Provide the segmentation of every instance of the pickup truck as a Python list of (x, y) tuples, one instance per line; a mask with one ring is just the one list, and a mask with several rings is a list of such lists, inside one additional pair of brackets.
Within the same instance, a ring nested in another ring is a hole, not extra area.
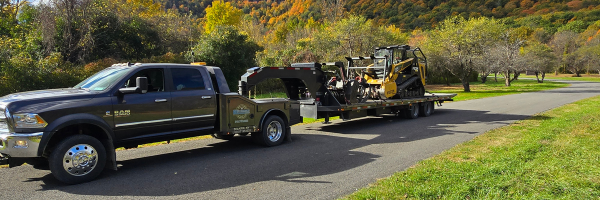
[(299, 106), (286, 99), (269, 99), (253, 100), (230, 91), (220, 68), (208, 66), (188, 64), (135, 64), (126, 63), (114, 65), (93, 75), (72, 88), (44, 90), (11, 94), (0, 98), (0, 140), (0, 164), (8, 164), (12, 167), (28, 163), (37, 168), (49, 168), (56, 179), (64, 183), (73, 184), (90, 181), (100, 175), (104, 168), (117, 170), (115, 149), (119, 147), (131, 148), (141, 144), (209, 134), (221, 139), (230, 139), (236, 134), (245, 135), (249, 133), (256, 143), (267, 146), (279, 145), (285, 140), (291, 140), (290, 126), (300, 122)]

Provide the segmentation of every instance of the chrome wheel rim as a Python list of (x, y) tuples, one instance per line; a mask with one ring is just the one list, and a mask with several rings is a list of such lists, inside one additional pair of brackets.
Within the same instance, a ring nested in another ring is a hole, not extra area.
[(273, 121), (271, 122), (270, 122), (267, 128), (267, 135), (268, 139), (272, 142), (276, 142), (281, 138), (283, 131), (281, 123), (278, 121)]
[(91, 146), (87, 144), (77, 144), (70, 148), (65, 154), (63, 160), (63, 166), (66, 172), (74, 176), (82, 176), (87, 174), (91, 172), (95, 168), (98, 161), (98, 155), (95, 149)]

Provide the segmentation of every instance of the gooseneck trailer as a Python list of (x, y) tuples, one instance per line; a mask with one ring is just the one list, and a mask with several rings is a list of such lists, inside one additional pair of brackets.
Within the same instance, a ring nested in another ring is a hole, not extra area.
[(239, 82), (239, 94), (250, 98), (252, 89), (259, 83), (268, 79), (280, 79), (283, 83), (288, 98), (292, 103), (292, 108), (299, 108), (299, 117), (319, 119), (324, 118), (325, 122), (329, 122), (329, 117), (339, 116), (342, 120), (347, 120), (369, 116), (379, 116), (383, 114), (395, 114), (404, 116), (411, 119), (421, 116), (425, 117), (433, 114), (435, 104), (440, 105), (445, 101), (452, 101), (456, 94), (426, 94), (422, 96), (414, 97), (408, 97), (397, 99), (370, 99), (360, 95), (360, 87), (356, 87), (357, 83), (353, 80), (344, 82), (336, 79), (329, 76), (322, 70), (323, 66), (333, 66), (344, 75), (345, 67), (342, 62), (336, 62), (332, 63), (295, 63), (288, 67), (255, 67), (247, 70)]

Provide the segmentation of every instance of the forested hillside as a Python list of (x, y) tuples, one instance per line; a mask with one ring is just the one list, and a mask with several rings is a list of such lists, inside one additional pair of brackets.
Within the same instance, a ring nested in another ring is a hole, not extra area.
[(461, 81), (468, 88), (468, 81), (478, 74), (484, 79), (491, 73), (501, 73), (508, 78), (507, 85), (523, 70), (533, 70), (540, 74), (557, 71), (578, 74), (600, 70), (600, 0), (571, 1), (557, 0), (525, 0), (519, 1), (497, 0), (444, 1), (336, 0), (243, 1), (171, 0), (48, 0), (36, 5), (22, 0), (0, 0), (0, 94), (30, 90), (73, 86), (87, 76), (118, 62), (161, 62), (184, 63), (203, 61), (223, 68), (234, 87), (236, 79), (248, 68), (254, 66), (287, 66), (295, 62), (320, 62), (343, 61), (345, 56), (370, 55), (374, 47), (395, 44), (408, 44), (421, 47), (430, 59), (430, 83)]
[[(600, 18), (600, 1), (596, 0), (509, 0), (405, 0), (398, 1), (394, 0), (292, 0), (285, 1), (277, 0), (260, 0), (256, 1), (242, 0), (231, 0), (232, 4), (256, 20), (266, 25), (275, 25), (281, 23), (302, 23), (312, 18), (316, 21), (335, 20), (344, 13), (363, 16), (374, 21), (378, 25), (392, 25), (405, 29), (411, 29), (418, 28), (429, 29), (450, 16), (460, 16), (464, 18), (483, 17), (505, 18), (509, 17), (512, 20), (533, 15), (548, 16), (550, 23), (564, 23), (576, 19), (590, 23)], [(160, 0), (164, 8), (176, 9), (183, 13), (191, 13), (199, 17), (204, 17), (205, 9), (213, 2), (208, 0)], [(560, 11), (559, 15), (551, 15)]]

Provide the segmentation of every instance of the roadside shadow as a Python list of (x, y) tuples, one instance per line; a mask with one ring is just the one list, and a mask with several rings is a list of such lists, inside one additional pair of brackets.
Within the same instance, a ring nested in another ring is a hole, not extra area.
[(169, 145), (197, 145), (197, 148), (166, 153), (147, 149), (150, 155), (144, 157), (119, 161), (119, 171), (105, 171), (97, 180), (77, 185), (65, 185), (58, 182), (49, 174), (29, 181), (43, 181), (42, 190), (56, 190), (72, 194), (114, 196), (165, 196), (187, 194), (229, 188), (267, 181), (280, 181), (290, 183), (332, 184), (322, 176), (338, 173), (353, 169), (374, 161), (381, 156), (355, 149), (375, 144), (396, 144), (453, 134), (475, 134), (483, 132), (489, 126), (497, 127), (531, 116), (517, 115), (495, 114), (483, 111), (440, 109), (433, 116), (409, 120), (391, 115), (348, 121), (336, 121), (329, 125), (311, 124), (294, 127), (293, 142), (274, 147), (266, 148), (252, 144), (249, 136), (234, 137), (234, 140), (212, 143), (218, 140), (204, 140), (170, 144), (165, 146), (147, 147), (156, 150), (168, 149)]
[[(386, 115), (379, 117), (373, 117), (362, 119), (343, 121), (321, 126), (317, 125), (305, 127), (305, 130), (314, 131), (319, 131), (327, 133), (334, 133), (347, 135), (356, 134), (368, 134), (379, 135), (375, 138), (370, 140), (370, 144), (405, 142), (420, 140), (443, 135), (464, 133), (471, 134), (475, 134), (498, 127), (508, 125), (518, 120), (528, 119), (537, 120), (549, 119), (552, 117), (544, 116), (540, 116), (532, 117), (528, 115), (519, 115), (497, 114), (486, 111), (448, 109), (439, 109), (432, 115), (428, 117), (422, 117), (415, 119), (407, 119), (393, 115)], [(378, 130), (376, 131), (367, 131), (369, 130)]]

